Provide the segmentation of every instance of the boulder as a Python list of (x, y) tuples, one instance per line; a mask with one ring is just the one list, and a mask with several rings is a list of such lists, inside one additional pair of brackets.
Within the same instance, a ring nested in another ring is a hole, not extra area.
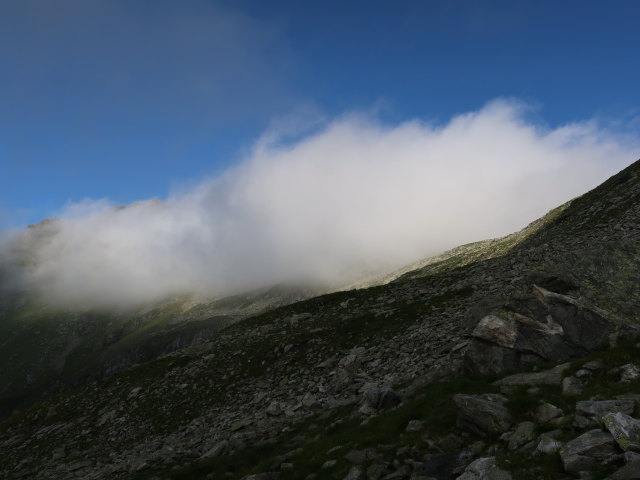
[(571, 365), (568, 363), (564, 363), (551, 369), (540, 372), (525, 373), (521, 373), (508, 376), (493, 383), (494, 385), (501, 386), (539, 385), (561, 385), (563, 374)]
[(599, 429), (595, 429), (587, 432), (568, 442), (559, 450), (561, 459), (565, 470), (569, 473), (576, 473), (581, 471), (588, 470), (605, 460), (617, 454), (616, 443), (612, 435)]
[(469, 465), (461, 476), (457, 477), (457, 480), (512, 480), (512, 477), (510, 473), (497, 467), (495, 464), (496, 457), (484, 457), (476, 460)]
[(622, 327), (619, 319), (608, 312), (580, 301), (572, 297), (547, 290), (535, 284), (527, 295), (512, 296), (506, 305), (483, 316), (477, 324), (471, 334), (471, 339), (465, 353), (465, 367), (469, 372), (479, 374), (493, 374), (516, 368), (523, 364), (542, 361), (562, 361), (587, 351), (592, 351), (608, 346), (611, 338), (621, 334), (621, 328), (631, 329), (631, 327)]
[(533, 422), (526, 421), (519, 424), (516, 429), (510, 437), (508, 443), (508, 450), (515, 450), (521, 447), (534, 440), (536, 427)]
[(475, 395), (456, 394), (453, 399), (458, 414), (457, 421), (457, 426), (462, 429), (481, 436), (496, 436), (509, 430), (513, 422), (510, 414), (504, 403), (506, 399), (498, 395), (485, 394), (481, 396)]
[(627, 414), (632, 414), (635, 407), (635, 401), (628, 399), (618, 399), (614, 400), (594, 401), (580, 401), (576, 403), (574, 426), (581, 428), (593, 427), (602, 425), (602, 417), (609, 413), (621, 412)]
[(614, 413), (608, 413), (602, 417), (602, 421), (607, 429), (612, 435), (620, 447), (624, 450), (640, 450), (640, 421), (622, 412), (619, 411)]
[(556, 406), (552, 404), (546, 402), (539, 405), (537, 409), (535, 414), (535, 418), (540, 421), (546, 423), (551, 421), (564, 415), (564, 411)]
[(514, 348), (518, 335), (517, 317), (507, 314), (501, 315), (495, 314), (491, 314), (482, 318), (476, 326), (472, 333), (472, 337), (481, 339), (505, 348)]

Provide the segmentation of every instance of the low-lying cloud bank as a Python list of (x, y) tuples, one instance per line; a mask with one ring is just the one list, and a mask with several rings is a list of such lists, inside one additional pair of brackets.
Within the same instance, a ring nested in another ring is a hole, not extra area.
[(152, 300), (172, 293), (195, 292), (217, 295), (285, 281), (305, 279), (343, 283), (365, 273), (384, 272), (463, 243), (499, 236), (515, 231), (552, 208), (592, 188), (636, 159), (639, 138), (619, 137), (592, 122), (576, 123), (551, 130), (526, 119), (526, 107), (513, 102), (495, 101), (478, 111), (457, 116), (442, 126), (413, 121), (388, 126), (366, 116), (348, 115), (330, 122), (321, 129), (292, 144), (275, 143), (273, 132), (263, 138), (244, 162), (218, 178), (206, 180), (190, 191), (117, 209), (106, 201), (84, 202), (67, 207), (57, 222), (19, 232), (1, 252), (7, 260), (21, 250), (21, 280), (50, 299), (62, 303), (124, 304)]

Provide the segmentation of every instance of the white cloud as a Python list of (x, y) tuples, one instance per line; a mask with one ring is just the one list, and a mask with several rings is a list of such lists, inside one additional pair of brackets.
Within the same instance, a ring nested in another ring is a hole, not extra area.
[(219, 294), (290, 280), (304, 278), (337, 282), (365, 272), (383, 272), (462, 243), (512, 233), (552, 208), (592, 188), (636, 159), (638, 138), (618, 137), (591, 121), (549, 129), (526, 120), (526, 106), (503, 100), (490, 103), (480, 110), (455, 117), (445, 125), (437, 126), (414, 121), (388, 126), (368, 116), (348, 115), (327, 123), (324, 128), (292, 143), (279, 144), (277, 131), (268, 132), (244, 162), (223, 175), (162, 201), (152, 200), (117, 209), (101, 201), (68, 206), (52, 234), (39, 242), (27, 279), (48, 297), (62, 302), (91, 301), (124, 303), (149, 300), (169, 294), (194, 291)]

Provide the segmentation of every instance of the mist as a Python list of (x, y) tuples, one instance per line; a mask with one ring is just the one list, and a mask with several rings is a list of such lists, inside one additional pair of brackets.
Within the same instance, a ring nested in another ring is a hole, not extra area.
[(365, 276), (384, 273), (426, 256), (437, 254), (456, 245), (512, 233), (564, 202), (591, 189), (638, 158), (639, 138), (619, 135), (588, 120), (551, 129), (532, 118), (530, 108), (516, 101), (496, 100), (477, 111), (459, 115), (440, 125), (415, 120), (389, 125), (368, 114), (348, 114), (326, 122), (292, 141), (287, 131), (271, 130), (264, 134), (241, 162), (216, 178), (203, 179), (196, 186), (167, 196), (118, 208), (108, 200), (87, 200), (65, 206), (56, 220), (11, 234), (0, 251), (4, 265), (13, 264), (12, 280), (57, 304), (125, 305), (151, 301), (171, 295), (189, 293), (218, 296), (283, 282), (311, 281), (341, 286)]

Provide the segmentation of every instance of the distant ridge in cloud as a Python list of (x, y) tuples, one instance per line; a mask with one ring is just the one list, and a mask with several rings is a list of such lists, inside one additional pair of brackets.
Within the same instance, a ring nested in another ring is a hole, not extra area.
[(366, 115), (351, 114), (335, 119), (314, 133), (286, 144), (278, 143), (278, 132), (268, 131), (242, 163), (218, 177), (204, 181), (194, 188), (163, 200), (147, 200), (118, 209), (104, 200), (83, 202), (66, 207), (59, 220), (41, 228), (29, 228), (12, 237), (2, 251), (6, 260), (22, 249), (22, 280), (50, 300), (67, 304), (123, 305), (157, 299), (170, 294), (192, 292), (219, 295), (295, 279), (340, 283), (353, 280), (362, 274), (381, 273), (460, 244), (506, 234), (519, 229), (552, 208), (592, 188), (636, 159), (640, 138), (618, 136), (590, 121), (550, 129), (526, 119), (527, 106), (514, 101), (497, 100), (474, 112), (456, 116), (444, 125), (431, 125), (415, 120), (388, 126)]

